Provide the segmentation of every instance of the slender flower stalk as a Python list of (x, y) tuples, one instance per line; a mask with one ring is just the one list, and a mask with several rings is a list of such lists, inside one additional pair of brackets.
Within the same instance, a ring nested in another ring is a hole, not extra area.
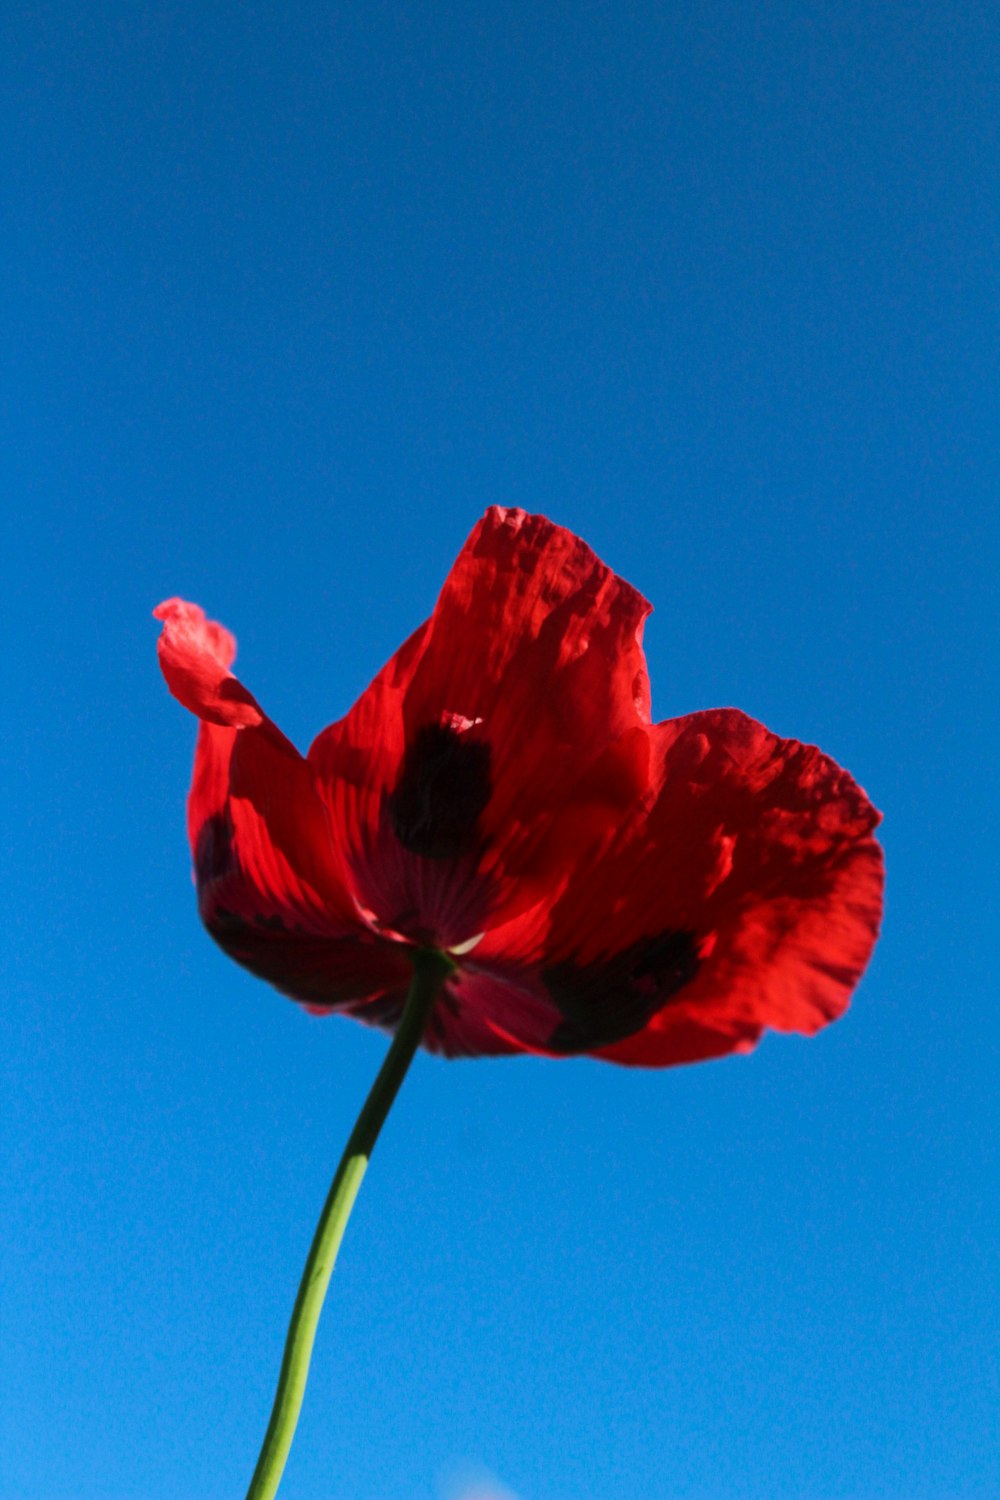
[(396, 1034), (351, 1134), (332, 1183), (309, 1252), (289, 1326), (274, 1404), (258, 1462), (247, 1495), (247, 1500), (273, 1500), (280, 1483), (300, 1413), (318, 1321), (344, 1232), (378, 1136), (423, 1036), (427, 1021), (443, 982), (456, 966), (446, 953), (436, 949), (415, 950), (411, 986)]

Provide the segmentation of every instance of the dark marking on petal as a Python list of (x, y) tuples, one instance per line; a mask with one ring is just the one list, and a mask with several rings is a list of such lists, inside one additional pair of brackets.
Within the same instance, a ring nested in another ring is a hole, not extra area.
[(544, 971), (541, 978), (564, 1018), (548, 1041), (551, 1048), (559, 1052), (584, 1052), (607, 1046), (636, 1033), (694, 977), (699, 967), (698, 944), (692, 932), (668, 930), (652, 938), (645, 938), (601, 962), (592, 965), (558, 964)]
[(220, 905), (215, 905), (211, 914), (213, 923), (217, 923), (222, 926), (236, 928), (243, 928), (246, 924), (237, 914)]
[(200, 888), (230, 873), (235, 866), (234, 833), (232, 823), (228, 813), (220, 812), (207, 819), (198, 833), (194, 855), (194, 865), (197, 884)]
[(474, 850), (479, 840), (478, 821), (492, 794), (489, 744), (447, 724), (423, 725), (405, 751), (400, 778), (387, 803), (394, 832), (407, 851), (433, 859), (449, 859)]

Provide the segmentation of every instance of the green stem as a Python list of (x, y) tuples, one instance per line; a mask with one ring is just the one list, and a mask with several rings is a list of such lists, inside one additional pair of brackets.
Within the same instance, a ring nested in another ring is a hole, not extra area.
[(443, 983), (455, 966), (447, 954), (433, 948), (415, 951), (412, 982), (397, 1032), (352, 1132), (334, 1178), (313, 1239), (290, 1322), (274, 1404), (258, 1462), (247, 1495), (247, 1500), (273, 1500), (282, 1476), (300, 1412), (318, 1320), (343, 1235), (377, 1138), (423, 1035), (431, 1009)]

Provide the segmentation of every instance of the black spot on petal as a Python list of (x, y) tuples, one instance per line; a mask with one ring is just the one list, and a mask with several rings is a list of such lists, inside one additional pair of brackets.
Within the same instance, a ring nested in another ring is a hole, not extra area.
[(254, 921), (258, 928), (279, 933), (288, 933), (289, 929), (283, 917), (276, 913), (270, 914), (257, 912), (254, 917)]
[(406, 750), (399, 782), (387, 801), (393, 829), (403, 846), (410, 852), (433, 859), (449, 859), (473, 850), (479, 842), (478, 821), (492, 794), (489, 744), (447, 724), (428, 724), (420, 729)]
[(234, 834), (231, 820), (227, 812), (222, 812), (209, 817), (198, 832), (194, 855), (194, 863), (197, 886), (201, 888), (229, 873), (235, 865)]
[(558, 964), (544, 971), (541, 978), (564, 1018), (548, 1041), (553, 1050), (570, 1053), (591, 1051), (618, 1042), (642, 1029), (655, 1013), (665, 1005), (697, 974), (699, 962), (696, 938), (691, 932), (667, 930), (653, 938), (644, 938), (599, 963), (590, 965)]

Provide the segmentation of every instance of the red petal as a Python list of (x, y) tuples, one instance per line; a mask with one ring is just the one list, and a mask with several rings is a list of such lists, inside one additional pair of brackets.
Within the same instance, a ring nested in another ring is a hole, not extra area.
[(310, 749), (365, 903), (388, 927), (448, 946), (537, 900), (577, 855), (582, 829), (619, 818), (645, 782), (645, 767), (636, 776), (625, 752), (616, 776), (588, 777), (597, 761), (628, 732), (649, 722), (648, 684), (640, 641), (647, 601), (608, 569), (578, 537), (540, 517), (493, 507), (475, 528), (446, 581), (431, 620), (405, 644), (346, 717), (319, 737)]
[(165, 622), (159, 645), (160, 662), (172, 693), (201, 719), (188, 810), (188, 824), (201, 916), (211, 934), (232, 957), (295, 998), (322, 1006), (364, 1003), (389, 991), (405, 990), (411, 968), (403, 952), (373, 937), (365, 927), (334, 851), (327, 812), (307, 762), (264, 714), (253, 697), (228, 670), (235, 654), (235, 640), (196, 606), (172, 599), (154, 613)]
[(468, 962), (549, 1000), (559, 1020), (545, 1040), (532, 1025), (523, 1038), (531, 1050), (585, 1051), (622, 1063), (660, 1066), (750, 1049), (765, 1028), (813, 1032), (843, 1012), (874, 946), (881, 912), (882, 858), (872, 833), (879, 816), (847, 773), (813, 747), (780, 739), (741, 713), (727, 710), (692, 715), (652, 728), (653, 776), (650, 796), (601, 848), (595, 848), (548, 910), (542, 905), (502, 932), (488, 934)]

